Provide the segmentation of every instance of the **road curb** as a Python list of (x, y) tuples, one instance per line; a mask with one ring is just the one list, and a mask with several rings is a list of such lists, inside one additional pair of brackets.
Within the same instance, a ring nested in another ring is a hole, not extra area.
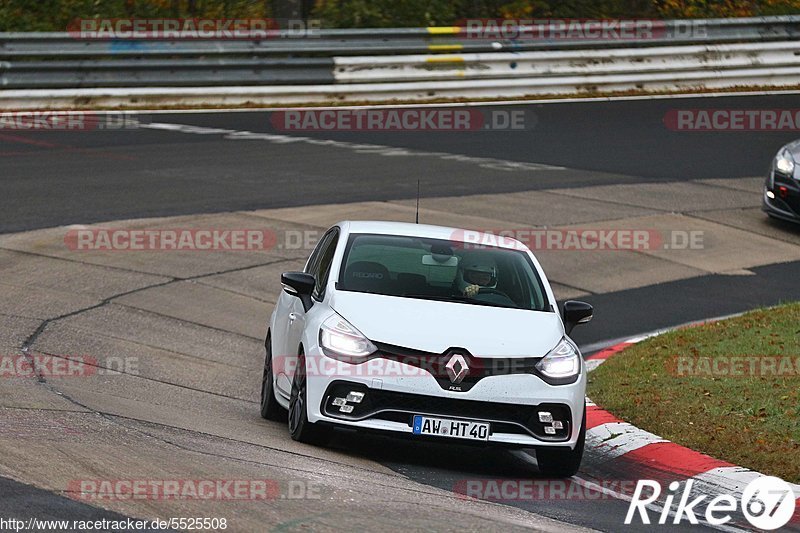
[[(587, 397), (587, 445), (593, 448), (610, 461), (624, 461), (627, 469), (639, 467), (646, 472), (657, 472), (684, 481), (693, 480), (695, 484), (719, 494), (729, 494), (738, 500), (742, 499), (744, 489), (751, 481), (765, 474), (721, 460), (672, 442), (637, 427), (618, 418), (612, 413), (599, 407)], [(590, 372), (610, 358), (619, 354), (629, 347), (647, 339), (665, 333), (664, 332), (632, 338), (604, 349), (586, 358), (587, 367)], [(795, 514), (789, 523), (800, 524), (800, 485), (790, 483), (796, 498)]]

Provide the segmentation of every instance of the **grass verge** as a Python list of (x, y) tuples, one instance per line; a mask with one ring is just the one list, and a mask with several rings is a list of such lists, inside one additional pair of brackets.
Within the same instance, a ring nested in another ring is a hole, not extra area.
[(641, 342), (612, 357), (590, 375), (587, 395), (600, 406), (626, 421), (669, 440), (715, 457), (796, 483), (800, 483), (800, 344), (800, 302), (754, 311), (739, 317), (675, 331)]

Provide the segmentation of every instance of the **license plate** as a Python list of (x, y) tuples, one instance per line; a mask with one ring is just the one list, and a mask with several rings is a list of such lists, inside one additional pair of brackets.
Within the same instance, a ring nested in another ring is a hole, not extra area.
[(489, 434), (490, 424), (488, 423), (436, 418), (419, 415), (415, 415), (413, 419), (413, 433), (419, 435), (429, 435), (487, 441)]

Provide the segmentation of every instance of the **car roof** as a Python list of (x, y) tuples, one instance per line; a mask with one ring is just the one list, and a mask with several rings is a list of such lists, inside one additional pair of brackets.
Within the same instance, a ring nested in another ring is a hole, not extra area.
[(525, 245), (514, 238), (497, 235), (502, 230), (479, 230), (432, 225), (400, 222), (380, 221), (342, 221), (337, 224), (345, 233), (356, 234), (362, 233), (367, 234), (394, 235), (440, 239), (458, 242), (471, 243), (525, 251), (529, 251)]

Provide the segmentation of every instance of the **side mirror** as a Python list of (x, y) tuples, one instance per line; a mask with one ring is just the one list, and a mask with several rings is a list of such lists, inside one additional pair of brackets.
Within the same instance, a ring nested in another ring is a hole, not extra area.
[(569, 335), (574, 327), (579, 324), (584, 324), (590, 322), (593, 317), (593, 307), (589, 304), (584, 302), (571, 300), (564, 303), (563, 312), (563, 319), (567, 335)]
[(281, 282), (285, 291), (290, 295), (298, 297), (301, 301), (306, 312), (312, 307), (313, 303), (311, 296), (316, 283), (314, 276), (303, 272), (284, 272), (281, 276)]

